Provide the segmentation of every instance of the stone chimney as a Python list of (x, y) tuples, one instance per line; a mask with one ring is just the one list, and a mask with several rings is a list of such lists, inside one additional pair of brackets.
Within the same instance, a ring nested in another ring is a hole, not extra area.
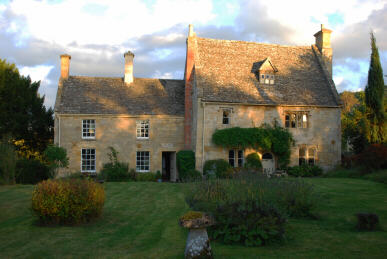
[(321, 24), (321, 30), (314, 34), (315, 40), (315, 44), (322, 56), (325, 65), (332, 78), (332, 58), (331, 37), (331, 30), (324, 28), (324, 24)]
[(133, 63), (134, 55), (132, 52), (128, 51), (125, 54), (124, 52), (125, 64), (124, 81), (126, 84), (130, 84), (133, 83)]
[(61, 56), (60, 54), (61, 64), (61, 78), (64, 79), (68, 79), (69, 75), (69, 71), (70, 63), (71, 56), (67, 54), (62, 54)]

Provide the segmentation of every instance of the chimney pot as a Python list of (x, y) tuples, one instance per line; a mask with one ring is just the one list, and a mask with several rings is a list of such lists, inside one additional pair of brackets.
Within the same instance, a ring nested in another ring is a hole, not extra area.
[(69, 72), (70, 62), (71, 56), (67, 54), (62, 54), (61, 56), (60, 54), (61, 64), (61, 78), (63, 79), (67, 79), (69, 76)]
[(126, 84), (130, 84), (133, 83), (134, 79), (133, 78), (133, 64), (134, 54), (130, 51), (126, 51), (128, 52), (124, 53), (125, 63), (124, 81)]

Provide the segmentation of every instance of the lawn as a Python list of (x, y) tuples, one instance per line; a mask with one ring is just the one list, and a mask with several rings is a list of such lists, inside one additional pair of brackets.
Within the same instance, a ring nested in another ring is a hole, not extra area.
[[(119, 257), (138, 258), (182, 258), (187, 232), (178, 226), (177, 221), (179, 216), (189, 209), (184, 200), (184, 184), (134, 182), (136, 183), (109, 183), (105, 184), (107, 198), (102, 218), (92, 223), (71, 227), (38, 227), (30, 211), (30, 198), (33, 187), (28, 185), (0, 186), (0, 258), (14, 257), (39, 258), (45, 257), (88, 258), (115, 258)], [(385, 258), (385, 250), (387, 242), (387, 185), (359, 179), (337, 178), (315, 178), (306, 180), (314, 184), (321, 195), (321, 203), (318, 212), (322, 219), (316, 220), (290, 220), (288, 229), (289, 237), (285, 244), (265, 247), (249, 248), (241, 246), (230, 246), (217, 242), (211, 242), (216, 258), (376, 258)], [(354, 227), (355, 223), (354, 213), (363, 212), (376, 212), (380, 218), (383, 231), (369, 232), (357, 232)]]

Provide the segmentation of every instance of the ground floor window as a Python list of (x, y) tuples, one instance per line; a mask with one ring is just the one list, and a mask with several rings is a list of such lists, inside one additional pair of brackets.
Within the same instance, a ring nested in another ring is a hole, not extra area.
[(305, 164), (311, 165), (315, 165), (316, 163), (316, 149), (312, 147), (312, 148), (301, 147), (299, 150), (299, 165), (307, 165)]
[(95, 172), (96, 170), (96, 154), (95, 149), (89, 148), (83, 148), (81, 152), (81, 172)]
[(242, 150), (237, 150), (231, 149), (233, 150), (229, 150), (229, 164), (233, 167), (243, 167), (244, 161), (244, 151)]
[(150, 170), (150, 152), (148, 151), (138, 151), (136, 155), (136, 171), (139, 172), (149, 172)]

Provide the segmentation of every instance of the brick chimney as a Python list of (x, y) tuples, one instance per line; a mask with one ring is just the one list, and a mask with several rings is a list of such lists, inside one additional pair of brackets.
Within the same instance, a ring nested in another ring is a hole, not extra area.
[(133, 83), (133, 63), (134, 55), (132, 52), (128, 51), (125, 54), (124, 52), (125, 64), (124, 81), (126, 84), (130, 84)]
[(332, 78), (332, 58), (331, 37), (331, 30), (324, 28), (324, 24), (321, 24), (321, 30), (314, 34), (315, 40), (315, 44), (322, 56), (325, 65)]
[(196, 34), (193, 30), (193, 26), (191, 23), (189, 26), (188, 37), (186, 43), (186, 58), (184, 80), (185, 78), (185, 109), (184, 132), (184, 137), (185, 149), (192, 149), (192, 110), (193, 106), (192, 93), (194, 81), (194, 66), (195, 56)]
[(70, 63), (71, 56), (67, 54), (62, 54), (61, 56), (60, 54), (61, 64), (61, 78), (64, 79), (68, 79), (69, 75), (69, 71)]

